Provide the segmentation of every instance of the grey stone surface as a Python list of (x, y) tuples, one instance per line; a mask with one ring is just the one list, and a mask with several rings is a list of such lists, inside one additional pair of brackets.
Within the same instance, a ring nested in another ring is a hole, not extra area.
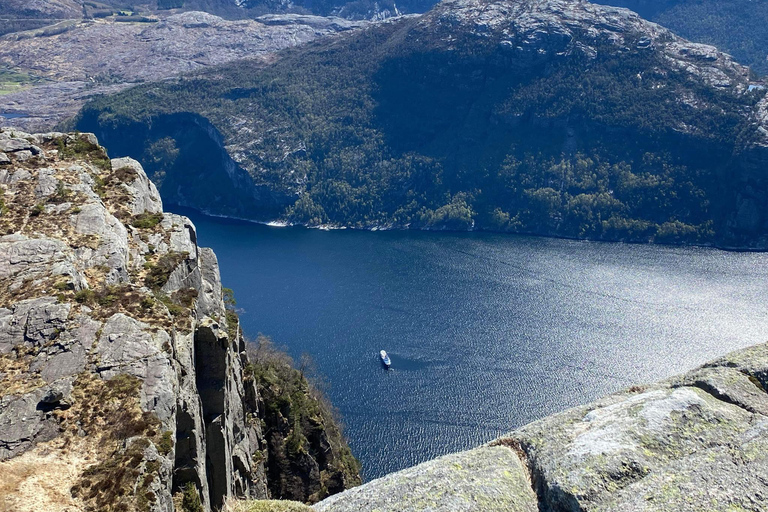
[[(152, 444), (146, 449), (141, 468), (160, 466), (156, 478), (147, 475), (147, 485), (157, 497), (150, 510), (172, 512), (172, 482), (192, 482), (201, 491), (205, 512), (236, 493), (259, 498), (268, 497), (263, 463), (253, 461), (252, 454), (263, 446), (259, 422), (247, 422), (247, 414), (258, 410), (258, 395), (255, 389), (244, 390), (242, 339), (230, 339), (222, 320), (225, 316), (218, 265), (212, 250), (198, 250), (194, 225), (184, 217), (166, 213), (157, 229), (128, 228), (114, 215), (127, 205), (130, 214), (163, 212), (159, 196), (139, 164), (129, 159), (113, 160), (113, 170), (129, 166), (133, 173), (122, 173), (128, 182), (107, 185), (120, 188), (109, 193), (96, 194), (96, 175), (105, 172), (85, 162), (58, 161), (55, 140), (68, 134), (42, 134), (28, 137), (43, 147), (44, 166), (13, 163), (0, 172), (0, 183), (14, 194), (28, 194), (35, 203), (56, 194), (62, 179), (73, 195), (65, 202), (51, 204), (35, 219), (33, 232), (29, 220), (16, 224), (16, 232), (0, 237), (0, 286), (7, 289), (7, 307), (0, 307), (0, 356), (15, 364), (23, 378), (10, 394), (0, 391), (0, 460), (15, 457), (62, 433), (51, 409), (70, 407), (72, 380), (85, 373), (105, 380), (128, 374), (141, 379), (140, 408), (160, 420), (159, 431), (168, 433), (175, 442), (170, 454), (164, 455)], [(200, 299), (179, 317), (170, 315), (163, 303), (143, 286), (143, 262), (171, 251), (188, 255), (173, 273), (165, 290), (169, 294), (185, 288), (195, 288)], [(75, 292), (90, 288), (100, 295), (76, 301)], [(220, 378), (205, 372), (212, 366), (222, 373)], [(119, 197), (120, 205), (111, 204), (109, 197)], [(104, 300), (107, 293), (118, 293), (113, 299)], [(94, 143), (93, 135), (79, 135)], [(1, 129), (2, 140), (12, 140)], [(145, 298), (150, 306), (137, 306)], [(152, 243), (159, 254), (149, 250)]]
[(25, 151), (31, 151), (33, 144), (25, 139), (14, 137), (13, 138), (9, 137), (0, 137), (0, 151), (8, 153), (27, 150)]
[(43, 297), (17, 302), (12, 309), (0, 309), (0, 354), (8, 354), (15, 346), (40, 347), (52, 340), (64, 329), (70, 308), (70, 304), (57, 304), (55, 299), (51, 297)]
[(54, 408), (65, 404), (72, 389), (72, 378), (58, 381), (50, 385), (19, 396), (13, 395), (0, 397), (0, 461), (6, 460), (22, 453), (32, 447), (35, 443), (51, 440), (59, 434), (58, 423), (50, 416), (49, 411)]
[(381, 512), (431, 511), (436, 512), (463, 511), (533, 512), (538, 511), (537, 498), (531, 487), (526, 470), (515, 451), (503, 446), (488, 446), (469, 451), (449, 455), (380, 478), (326, 499), (312, 507), (319, 512), (346, 512), (365, 510), (375, 510)]
[(49, 392), (45, 389), (39, 389), (33, 392), (20, 396), (7, 396), (0, 398), (0, 461), (6, 460), (22, 453), (38, 442), (52, 440), (58, 433), (58, 426), (56, 421), (46, 415), (38, 406), (44, 396)]
[(0, 237), (0, 279), (8, 279), (8, 285), (11, 292), (20, 289), (27, 282), (52, 274), (66, 276), (77, 290), (86, 287), (85, 276), (76, 268), (76, 258), (67, 244), (59, 240), (43, 238), (41, 239), (29, 238), (23, 235), (14, 234)]
[(77, 233), (96, 237), (99, 243), (95, 248), (88, 246), (79, 247), (76, 251), (77, 257), (85, 268), (100, 266), (108, 267), (107, 281), (110, 285), (125, 282), (128, 278), (128, 244), (127, 229), (118, 219), (113, 216), (101, 202), (94, 201), (83, 204), (79, 213), (72, 216), (72, 223)]
[(163, 208), (161, 199), (156, 187), (148, 178), (140, 164), (135, 159), (125, 158), (111, 159), (113, 169), (128, 168), (136, 173), (136, 179), (123, 185), (128, 191), (131, 201), (130, 209), (133, 215), (138, 215), (145, 212), (150, 213), (162, 213)]
[(219, 267), (217, 258), (213, 250), (206, 248), (200, 248), (199, 266), (201, 278), (201, 284), (197, 304), (197, 312), (200, 317), (206, 316), (213, 317), (220, 314), (222, 307), (222, 291), (221, 284), (218, 279), (219, 274)]

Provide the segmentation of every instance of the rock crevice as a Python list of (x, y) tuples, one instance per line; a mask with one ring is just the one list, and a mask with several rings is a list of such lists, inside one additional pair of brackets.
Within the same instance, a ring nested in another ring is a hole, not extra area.
[[(178, 509), (184, 500), (199, 500), (203, 511), (219, 510), (230, 497), (269, 498), (264, 452), (266, 445), (259, 420), (264, 404), (247, 368), (249, 361), (237, 318), (225, 309), (218, 263), (212, 250), (198, 247), (195, 227), (187, 218), (163, 212), (159, 194), (138, 163), (126, 158), (111, 160), (92, 134), (35, 134), (0, 129), (0, 328), (0, 486), (7, 491), (0, 506), (21, 512), (34, 510), (167, 512)], [(49, 477), (58, 483), (40, 490), (26, 482), (45, 473), (53, 460), (70, 468)]]

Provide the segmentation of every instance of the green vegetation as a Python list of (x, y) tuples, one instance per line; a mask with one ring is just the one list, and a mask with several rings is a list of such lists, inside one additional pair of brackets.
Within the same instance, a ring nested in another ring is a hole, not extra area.
[(164, 431), (162, 436), (157, 445), (158, 450), (162, 455), (166, 455), (170, 454), (174, 446), (173, 431)]
[(171, 273), (190, 255), (185, 252), (181, 253), (171, 251), (159, 257), (154, 263), (150, 262), (145, 263), (144, 267), (148, 272), (144, 280), (145, 286), (152, 290), (159, 290), (167, 283)]
[(198, 490), (192, 482), (187, 482), (183, 488), (183, 494), (181, 512), (203, 512), (204, 508), (202, 504)]
[[(306, 379), (310, 364), (304, 357), (300, 368), (296, 370), (290, 357), (286, 353), (276, 349), (269, 338), (261, 336), (249, 348), (250, 363), (246, 370), (246, 375), (255, 381), (264, 404), (264, 421), (266, 428), (269, 454), (267, 458), (268, 483), (272, 495), (299, 501), (314, 502), (346, 488), (360, 483), (359, 471), (361, 466), (351, 453), (342, 434), (339, 421), (331, 405), (321, 392)], [(314, 459), (319, 466), (321, 479), (314, 487), (306, 485), (304, 472), (308, 466), (307, 458)]]
[(139, 378), (126, 374), (120, 374), (106, 381), (88, 374), (81, 374), (75, 382), (73, 393), (75, 402), (69, 415), (62, 418), (62, 428), (76, 432), (81, 428), (101, 435), (100, 449), (104, 450), (97, 463), (86, 468), (78, 481), (71, 490), (73, 496), (81, 499), (89, 512), (106, 511), (114, 512), (132, 510), (141, 512), (151, 510), (156, 497), (150, 490), (151, 483), (159, 478), (160, 466), (159, 461), (146, 461), (144, 455), (146, 449), (150, 444), (161, 445), (165, 437), (158, 432), (160, 422), (154, 413), (142, 412), (138, 404), (142, 382)]
[(313, 509), (299, 502), (284, 500), (245, 500), (241, 501), (233, 500), (227, 503), (225, 510), (227, 512), (312, 512)]
[(58, 182), (54, 194), (48, 198), (48, 202), (54, 204), (59, 204), (70, 201), (73, 196), (72, 191), (65, 187), (64, 182)]
[(175, 317), (181, 316), (182, 314), (186, 312), (185, 308), (173, 301), (173, 299), (166, 295), (158, 293), (156, 296), (159, 301), (164, 305), (165, 305), (171, 315)]
[[(41, 79), (27, 73), (7, 68), (0, 68), (0, 95), (9, 94), (14, 92), (18, 92), (30, 86), (38, 84), (42, 82)], [(3, 29), (0, 27), (0, 34), (4, 33)]]
[(32, 217), (36, 217), (40, 215), (45, 212), (45, 206), (43, 202), (35, 204), (31, 209), (30, 212), (30, 216)]
[(105, 150), (97, 144), (92, 143), (86, 135), (76, 133), (74, 137), (66, 136), (59, 138), (56, 142), (60, 158), (66, 160), (83, 160), (92, 164), (103, 171), (111, 171), (111, 162)]
[[(365, 228), (384, 226), (429, 229), (479, 229), (598, 239), (675, 243), (743, 243), (731, 232), (740, 190), (741, 156), (750, 148), (757, 134), (747, 113), (765, 94), (764, 90), (742, 95), (706, 85), (701, 79), (671, 65), (665, 56), (640, 44), (642, 34), (626, 34), (626, 52), (608, 43), (598, 45), (595, 56), (577, 53), (532, 64), (490, 40), (453, 30), (451, 49), (446, 49), (444, 28), (407, 19), (283, 52), (274, 65), (242, 62), (172, 82), (143, 86), (88, 104), (79, 122), (81, 127), (103, 133), (108, 144), (134, 140), (135, 147), (121, 146), (121, 151), (141, 157), (160, 140), (173, 135), (182, 161), (186, 145), (178, 130), (143, 138), (144, 126), (189, 111), (208, 119), (223, 133), (226, 145), (249, 148), (241, 152), (254, 170), (253, 181), (271, 192), (269, 197), (286, 197), (281, 206), (256, 204), (254, 216), (311, 225), (328, 224)], [(247, 130), (239, 131), (231, 118), (248, 119)], [(206, 173), (188, 160), (184, 172)], [(202, 191), (209, 185), (202, 180), (197, 187)], [(746, 233), (745, 240), (763, 233)]]
[(150, 229), (155, 227), (162, 221), (163, 217), (163, 213), (151, 213), (145, 212), (140, 214), (133, 217), (130, 222), (131, 225), (140, 229)]
[(239, 317), (235, 309), (237, 303), (232, 289), (224, 287), (222, 287), (222, 296), (225, 307), (225, 317), (227, 325), (227, 332), (230, 339), (234, 340), (238, 336), (239, 330)]

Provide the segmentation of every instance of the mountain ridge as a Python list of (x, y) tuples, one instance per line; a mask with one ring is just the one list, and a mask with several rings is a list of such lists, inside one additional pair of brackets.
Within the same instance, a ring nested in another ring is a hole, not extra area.
[[(180, 148), (189, 146), (182, 131), (164, 132), (149, 126), (173, 114), (201, 116), (215, 127), (235, 165), (252, 178), (250, 209), (217, 212), (214, 202), (194, 201), (195, 191), (178, 187), (173, 160), (144, 161), (151, 174), (159, 169), (174, 186), (167, 200), (214, 213), (316, 225), (323, 224), (364, 228), (485, 229), (581, 238), (765, 247), (767, 225), (755, 205), (765, 193), (759, 171), (766, 146), (766, 105), (764, 84), (751, 78), (748, 70), (714, 47), (689, 42), (625, 9), (553, 0), (517, 2), (445, 1), (425, 15), (388, 21), (356, 33), (282, 52), (275, 63), (260, 68), (246, 62), (159, 85), (146, 85), (113, 97), (94, 101), (82, 111), (78, 127), (97, 132), (111, 150), (139, 158), (161, 140)], [(192, 170), (186, 157), (183, 173)]]

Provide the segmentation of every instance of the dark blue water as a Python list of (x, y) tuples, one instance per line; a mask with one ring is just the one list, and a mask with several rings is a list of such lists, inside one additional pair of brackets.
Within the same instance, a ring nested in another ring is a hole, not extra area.
[[(277, 228), (218, 220), (190, 214), (198, 229), (200, 243), (214, 248), (219, 257), (224, 284), (235, 290), (246, 334), (267, 333), (296, 358), (308, 351), (330, 384), (329, 396), (342, 413), (353, 450), (362, 462), (367, 479), (454, 451), (476, 446), (518, 426), (635, 383), (651, 381), (685, 371), (727, 351), (768, 340), (768, 254), (727, 252), (707, 249), (596, 243), (504, 235), (334, 231)], [(392, 371), (384, 371), (377, 357), (381, 348), (391, 353)]]

